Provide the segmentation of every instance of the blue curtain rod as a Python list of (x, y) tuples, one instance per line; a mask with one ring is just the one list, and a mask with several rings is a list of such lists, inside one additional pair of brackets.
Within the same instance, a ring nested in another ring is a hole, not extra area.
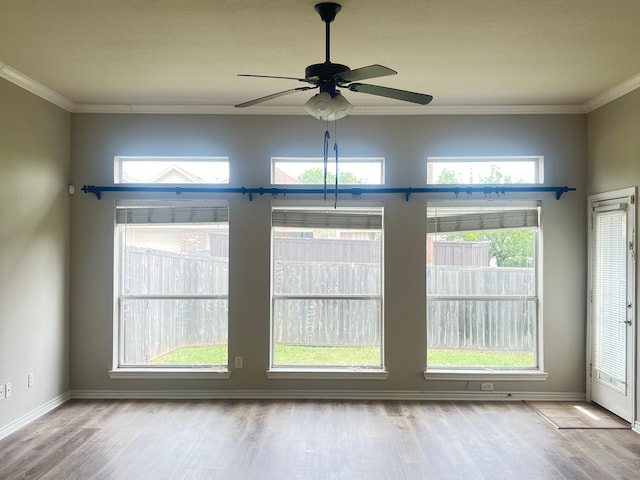
[(213, 186), (165, 186), (151, 185), (147, 186), (135, 185), (97, 186), (85, 184), (82, 188), (83, 193), (94, 194), (99, 201), (104, 192), (135, 192), (174, 193), (178, 195), (185, 193), (238, 193), (249, 196), (251, 202), (255, 194), (262, 195), (272, 195), (325, 194), (348, 194), (352, 196), (359, 196), (363, 194), (404, 194), (407, 202), (413, 193), (453, 193), (457, 196), (465, 194), (481, 193), (487, 195), (494, 194), (498, 195), (513, 192), (554, 192), (558, 201), (564, 193), (577, 190), (576, 188), (565, 186), (542, 186), (490, 185), (468, 186), (438, 186), (397, 188), (379, 187), (353, 187), (333, 189), (326, 189), (319, 187), (286, 188), (278, 187), (265, 188), (261, 187), (256, 188)]

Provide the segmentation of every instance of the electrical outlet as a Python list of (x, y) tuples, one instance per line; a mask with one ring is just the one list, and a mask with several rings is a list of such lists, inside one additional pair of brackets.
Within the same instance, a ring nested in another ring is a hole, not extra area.
[(34, 384), (34, 374), (35, 373), (31, 372), (29, 373), (28, 374), (28, 388), (33, 388)]
[(236, 356), (235, 359), (235, 368), (241, 369), (242, 367), (243, 369), (243, 357), (241, 356)]
[(8, 398), (12, 396), (12, 389), (11, 384), (12, 383), (9, 382), (5, 383), (5, 398)]
[(493, 383), (481, 383), (480, 386), (481, 390), (484, 391), (493, 391)]
[(4, 384), (1, 384), (0, 382), (0, 401), (4, 399)]

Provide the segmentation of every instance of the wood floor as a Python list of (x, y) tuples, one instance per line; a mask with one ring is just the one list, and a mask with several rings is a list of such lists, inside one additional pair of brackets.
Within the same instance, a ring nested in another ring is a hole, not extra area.
[(630, 430), (558, 430), (523, 402), (300, 401), (214, 400), (164, 401), (85, 401), (73, 400), (0, 441), (0, 479), (197, 479), (385, 479), (503, 479), (530, 480), (553, 479), (640, 479), (640, 435)]

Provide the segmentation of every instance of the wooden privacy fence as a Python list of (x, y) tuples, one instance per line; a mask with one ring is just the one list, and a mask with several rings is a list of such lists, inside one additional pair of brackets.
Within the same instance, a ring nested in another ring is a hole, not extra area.
[[(120, 301), (124, 364), (141, 364), (174, 350), (187, 346), (226, 344), (228, 332), (228, 258), (191, 256), (129, 247), (125, 256), (126, 272), (124, 297)], [(519, 268), (441, 266), (427, 266), (427, 343), (431, 348), (532, 351), (536, 343), (537, 303), (535, 296), (535, 278), (533, 269)], [(375, 263), (355, 263), (336, 261), (326, 263), (285, 260), (274, 264), (274, 297), (273, 336), (276, 343), (296, 345), (331, 346), (363, 346), (380, 345), (382, 308), (381, 285), (381, 267)], [(215, 299), (187, 298), (191, 295), (209, 295), (217, 293), (222, 297)], [(386, 318), (388, 328), (393, 328), (394, 318)], [(177, 295), (177, 299), (159, 299), (163, 295)]]
[(427, 270), (427, 343), (429, 347), (450, 349), (533, 351), (536, 345), (537, 325), (537, 304), (534, 268), (463, 267), (455, 266), (429, 266)]
[[(120, 299), (121, 319), (120, 323), (124, 364), (144, 364), (153, 359), (182, 347), (192, 346), (226, 344), (228, 333), (228, 259), (224, 257), (194, 256), (128, 246), (124, 257), (126, 277), (124, 281), (124, 298)], [(217, 295), (222, 298), (188, 298), (193, 295)], [(183, 298), (156, 298), (159, 296), (174, 296)], [(138, 298), (126, 298), (133, 294)]]
[[(275, 263), (274, 270), (274, 300), (273, 333), (274, 342), (293, 345), (330, 346), (357, 346), (380, 345), (381, 333), (381, 269), (379, 264), (345, 263), (312, 263), (289, 261)], [(353, 295), (358, 298), (337, 298), (345, 295)], [(299, 298), (306, 295), (314, 298)]]
[[(427, 268), (428, 295), (427, 300), (427, 345), (432, 348), (519, 351), (533, 351), (536, 345), (537, 301), (535, 294), (535, 271), (529, 268), (510, 268), (440, 266)], [(277, 262), (274, 273), (274, 290), (275, 294), (273, 328), (274, 342), (284, 344), (326, 346), (363, 346), (380, 344), (381, 299), (378, 295), (380, 283), (380, 267), (370, 264)], [(340, 294), (372, 297), (352, 300), (331, 298)], [(300, 293), (308, 293), (315, 298), (297, 298)]]

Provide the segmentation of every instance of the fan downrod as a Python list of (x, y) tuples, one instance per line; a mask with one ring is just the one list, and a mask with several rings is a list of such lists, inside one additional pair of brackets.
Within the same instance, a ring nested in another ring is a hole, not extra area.
[(340, 73), (351, 71), (348, 66), (340, 64), (332, 63), (330, 59), (330, 23), (335, 19), (336, 15), (341, 9), (341, 5), (333, 2), (323, 2), (315, 5), (315, 9), (319, 14), (322, 20), (325, 24), (325, 34), (326, 38), (325, 47), (326, 54), (325, 63), (309, 65), (305, 70), (305, 79), (312, 79), (320, 88), (321, 92), (327, 92), (334, 96), (336, 95), (336, 83), (334, 76)]

